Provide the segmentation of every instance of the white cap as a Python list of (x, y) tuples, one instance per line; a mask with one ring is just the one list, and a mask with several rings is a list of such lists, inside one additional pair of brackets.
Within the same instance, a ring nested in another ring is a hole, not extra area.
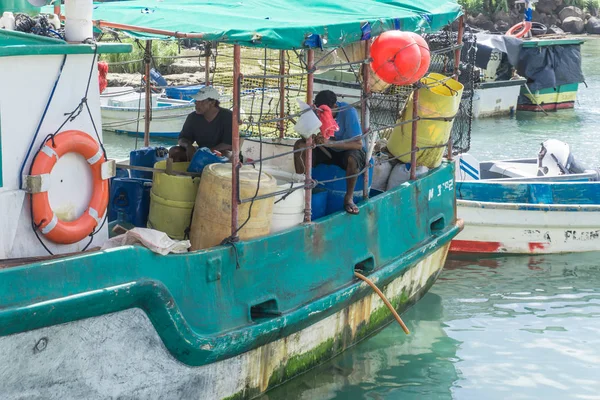
[(211, 86), (207, 86), (202, 88), (197, 92), (197, 93), (191, 96), (194, 100), (199, 101), (205, 100), (208, 99), (219, 100), (220, 96), (219, 92), (213, 87)]

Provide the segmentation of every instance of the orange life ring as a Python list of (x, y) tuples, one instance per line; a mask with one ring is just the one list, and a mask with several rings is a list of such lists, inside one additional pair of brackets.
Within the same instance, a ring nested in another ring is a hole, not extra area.
[(515, 37), (520, 38), (524, 37), (526, 33), (527, 33), (531, 30), (532, 24), (530, 21), (524, 21), (515, 25), (509, 29), (506, 33), (506, 35)]
[(107, 209), (109, 198), (109, 188), (108, 181), (102, 179), (101, 167), (105, 159), (103, 152), (98, 142), (89, 135), (76, 129), (62, 132), (47, 140), (36, 156), (33, 162), (31, 174), (36, 175), (50, 174), (58, 159), (68, 153), (74, 152), (84, 156), (91, 168), (93, 180), (93, 193), (87, 210), (76, 221), (63, 221), (59, 219), (50, 207), (48, 192), (32, 193), (32, 202), (33, 222), (47, 239), (60, 244), (72, 244), (80, 241), (91, 234), (101, 221)]

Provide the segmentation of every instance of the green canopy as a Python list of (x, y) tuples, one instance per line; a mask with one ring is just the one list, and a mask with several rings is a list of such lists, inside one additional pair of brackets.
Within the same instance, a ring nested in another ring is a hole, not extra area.
[[(371, 29), (371, 35), (375, 36), (386, 30), (397, 29), (408, 31), (436, 31), (454, 21), (461, 13), (461, 8), (455, 1), (443, 0), (233, 0), (164, 0), (160, 2), (143, 0), (95, 3), (93, 19), (182, 33), (201, 33), (204, 40), (276, 49), (291, 49), (316, 46), (335, 47), (361, 40), (367, 30)], [(151, 39), (158, 36), (140, 32), (128, 31), (133, 37)], [(311, 34), (316, 41), (306, 41)]]

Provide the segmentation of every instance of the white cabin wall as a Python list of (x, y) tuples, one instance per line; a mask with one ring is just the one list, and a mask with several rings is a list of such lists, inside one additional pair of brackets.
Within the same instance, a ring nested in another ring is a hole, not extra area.
[[(63, 55), (45, 55), (37, 56), (0, 57), (0, 121), (3, 185), (0, 189), (0, 222), (9, 229), (0, 231), (0, 259), (47, 255), (35, 236), (31, 228), (28, 198), (19, 187), (19, 179), (20, 169), (57, 77)], [(66, 118), (65, 114), (75, 109), (85, 94), (90, 68), (94, 68), (87, 97), (91, 112), (99, 134), (102, 139), (97, 66), (92, 54), (68, 55), (53, 98), (24, 170), (27, 175), (31, 160), (48, 134), (54, 133)], [(86, 132), (95, 138), (93, 126), (85, 106), (80, 115), (72, 122), (68, 122), (60, 131), (74, 129)], [(89, 237), (80, 242), (72, 245), (58, 245), (44, 241), (53, 253), (64, 253), (80, 251), (87, 245)], [(108, 237), (108, 229), (106, 224), (96, 237), (90, 247), (101, 245)], [(89, 200), (89, 194), (86, 190), (72, 194), (73, 201), (81, 203)]]

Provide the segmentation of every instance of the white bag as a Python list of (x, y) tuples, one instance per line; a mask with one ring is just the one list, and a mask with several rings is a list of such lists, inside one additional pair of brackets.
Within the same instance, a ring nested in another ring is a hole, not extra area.
[(141, 245), (149, 249), (154, 252), (162, 255), (166, 255), (170, 253), (186, 253), (191, 246), (190, 240), (177, 241), (170, 239), (166, 233), (152, 229), (135, 227), (123, 234), (110, 239), (102, 245), (102, 250), (129, 245)]
[[(410, 180), (410, 168), (408, 168), (409, 164), (397, 164), (392, 170), (389, 177), (387, 184), (387, 190), (390, 190)], [(418, 166), (416, 169), (416, 178), (422, 176), (428, 172), (429, 168), (422, 166)]]

